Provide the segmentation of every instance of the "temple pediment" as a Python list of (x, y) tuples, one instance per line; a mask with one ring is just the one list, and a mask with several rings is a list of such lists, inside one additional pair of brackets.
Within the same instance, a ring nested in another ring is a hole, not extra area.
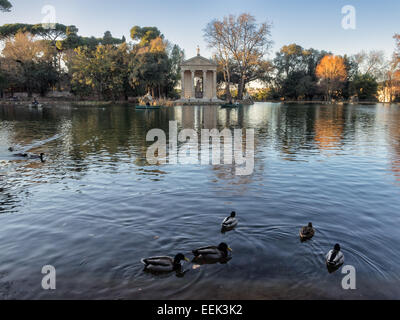
[(207, 66), (211, 67), (216, 68), (217, 66), (214, 62), (204, 57), (200, 56), (196, 56), (192, 58), (187, 60), (182, 63), (182, 66), (187, 67), (192, 67), (203, 66), (201, 67)]

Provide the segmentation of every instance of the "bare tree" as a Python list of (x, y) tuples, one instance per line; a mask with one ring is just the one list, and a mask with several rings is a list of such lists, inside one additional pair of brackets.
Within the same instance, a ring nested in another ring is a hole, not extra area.
[(385, 55), (384, 51), (373, 50), (368, 52), (363, 51), (355, 55), (354, 59), (358, 66), (358, 72), (362, 74), (369, 74), (376, 78), (376, 80), (383, 80), (385, 72), (386, 62)]
[(257, 24), (254, 16), (245, 13), (238, 16), (230, 15), (220, 20), (214, 20), (208, 24), (204, 31), (204, 36), (210, 48), (213, 48), (217, 53), (223, 66), (225, 76), (228, 89), (230, 85), (230, 76), (229, 69), (233, 61), (238, 68), (240, 77), (238, 89), (238, 99), (242, 100), (245, 86), (250, 80), (248, 77), (250, 69), (261, 62), (271, 47), (272, 43), (270, 39), (271, 33), (271, 24), (267, 23)]
[(398, 89), (400, 85), (400, 61), (395, 53), (391, 60), (386, 63), (386, 69), (384, 74), (383, 89), (384, 98), (385, 102), (393, 102), (393, 97), (398, 93)]

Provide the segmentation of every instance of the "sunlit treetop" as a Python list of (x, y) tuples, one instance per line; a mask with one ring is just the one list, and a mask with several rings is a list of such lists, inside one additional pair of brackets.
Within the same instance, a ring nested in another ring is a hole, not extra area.
[(347, 73), (344, 59), (342, 57), (333, 55), (326, 55), (320, 62), (316, 70), (317, 77), (323, 79), (329, 79), (343, 81), (347, 78)]
[(151, 41), (156, 39), (157, 38), (164, 38), (160, 31), (157, 27), (146, 27), (134, 26), (131, 30), (130, 34), (132, 39), (132, 40), (139, 41), (141, 45), (146, 45), (150, 44)]

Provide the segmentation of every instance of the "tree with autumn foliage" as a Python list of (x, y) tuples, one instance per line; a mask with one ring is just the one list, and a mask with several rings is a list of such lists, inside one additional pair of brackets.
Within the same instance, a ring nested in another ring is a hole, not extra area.
[(96, 93), (99, 99), (113, 100), (117, 100), (122, 96), (127, 96), (129, 71), (127, 67), (130, 58), (127, 46), (125, 43), (119, 46), (107, 45), (98, 45), (95, 51), (82, 47), (77, 48), (70, 64), (72, 91), (81, 96), (89, 96), (92, 92)]
[(400, 34), (395, 34), (394, 38), (396, 42), (396, 48), (392, 58), (389, 62), (387, 66), (386, 75), (385, 73), (384, 90), (385, 100), (391, 102), (399, 100), (400, 94)]
[(155, 27), (144, 27), (136, 26), (131, 29), (131, 39), (136, 42), (133, 47), (134, 56), (129, 65), (130, 75), (130, 83), (136, 92), (143, 94), (149, 93), (154, 97), (171, 97), (176, 98), (177, 94), (175, 90), (175, 86), (180, 79), (180, 62), (184, 52), (176, 45), (171, 49), (170, 43), (165, 39), (163, 34)]
[(345, 61), (342, 57), (333, 55), (326, 55), (319, 63), (316, 69), (316, 75), (320, 80), (320, 84), (323, 89), (325, 93), (326, 100), (329, 101), (331, 100), (333, 95), (336, 94), (337, 96), (337, 92), (341, 87), (347, 76)]
[(16, 90), (26, 90), (29, 97), (35, 92), (45, 95), (48, 90), (55, 85), (58, 80), (58, 74), (53, 64), (53, 57), (51, 49), (47, 41), (35, 40), (33, 36), (28, 33), (18, 32), (15, 37), (5, 42), (5, 46), (2, 52), (2, 56), (1, 71), (7, 82), (7, 86), (11, 91)]

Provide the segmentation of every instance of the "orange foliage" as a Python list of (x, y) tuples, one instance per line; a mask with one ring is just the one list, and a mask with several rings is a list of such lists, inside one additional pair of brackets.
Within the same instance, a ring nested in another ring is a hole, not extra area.
[(339, 56), (331, 55), (326, 55), (320, 62), (316, 69), (316, 73), (317, 77), (321, 79), (328, 80), (345, 81), (347, 76), (346, 66), (343, 58)]
[(161, 52), (165, 52), (167, 48), (168, 43), (160, 37), (154, 38), (156, 39), (151, 40), (149, 44), (140, 48), (139, 47), (138, 54), (142, 54), (150, 52), (153, 53)]
[(28, 33), (24, 33), (20, 31), (16, 34), (14, 38), (10, 39), (5, 42), (5, 46), (2, 52), (3, 56), (12, 60), (29, 61), (36, 61), (45, 55), (50, 48), (42, 41), (35, 41), (33, 36)]
[(160, 37), (157, 37), (157, 38), (151, 41), (150, 46), (150, 52), (154, 53), (159, 52), (164, 52), (166, 49), (167, 45), (164, 40)]

